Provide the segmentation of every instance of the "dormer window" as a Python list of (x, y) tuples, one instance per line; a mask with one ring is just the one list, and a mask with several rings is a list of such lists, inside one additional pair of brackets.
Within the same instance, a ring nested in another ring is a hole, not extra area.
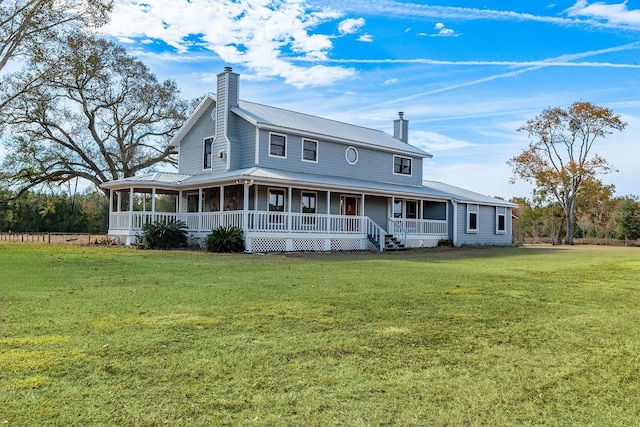
[(204, 154), (203, 165), (203, 169), (211, 169), (212, 165), (212, 150), (213, 138), (208, 138), (204, 140), (204, 146), (203, 150)]
[(282, 157), (286, 158), (286, 136), (277, 134), (270, 134), (270, 138), (269, 155), (276, 157)]
[(394, 174), (408, 175), (412, 175), (412, 159), (407, 157), (394, 156)]

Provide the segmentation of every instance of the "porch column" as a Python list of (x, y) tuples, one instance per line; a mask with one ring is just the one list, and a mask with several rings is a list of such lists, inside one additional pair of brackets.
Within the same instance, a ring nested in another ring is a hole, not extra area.
[(220, 185), (219, 198), (219, 202), (220, 212), (222, 213), (224, 210), (224, 195), (225, 187), (223, 184), (221, 187)]
[(114, 191), (113, 190), (109, 190), (109, 219), (108, 228), (111, 229), (112, 227), (112, 223), (113, 205), (113, 195)]
[(365, 193), (361, 194), (361, 198), (360, 219), (359, 218), (360, 225), (360, 230), (358, 231), (362, 232), (366, 231), (366, 225), (364, 220), (365, 212)]
[(329, 191), (327, 191), (327, 217), (326, 232), (329, 232), (331, 229), (330, 220), (331, 222), (331, 209), (330, 211), (331, 203), (331, 192)]
[(133, 229), (133, 211), (134, 191), (134, 187), (130, 187), (129, 198), (129, 229)]
[(290, 233), (292, 230), (292, 217), (291, 219), (292, 211), (292, 187), (288, 187), (288, 193), (287, 208), (288, 212), (287, 219), (287, 229)]
[(152, 222), (155, 221), (156, 217), (156, 191), (155, 187), (153, 188), (152, 189), (152, 203), (151, 208), (152, 216), (151, 220)]
[(199, 188), (198, 193), (198, 209), (197, 207), (198, 216), (197, 231), (201, 231), (203, 227), (202, 226), (203, 219), (202, 216), (203, 195), (203, 193), (202, 188)]
[(249, 185), (246, 183), (244, 183), (243, 188), (244, 191), (243, 196), (243, 215), (242, 228), (246, 235), (246, 233), (248, 229), (248, 225), (249, 223), (248, 219), (249, 203)]

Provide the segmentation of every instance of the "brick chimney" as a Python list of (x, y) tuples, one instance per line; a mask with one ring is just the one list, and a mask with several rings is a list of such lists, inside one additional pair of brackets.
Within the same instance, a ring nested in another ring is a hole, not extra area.
[(408, 120), (404, 120), (404, 112), (398, 112), (399, 118), (394, 121), (394, 132), (393, 137), (405, 143), (408, 143)]

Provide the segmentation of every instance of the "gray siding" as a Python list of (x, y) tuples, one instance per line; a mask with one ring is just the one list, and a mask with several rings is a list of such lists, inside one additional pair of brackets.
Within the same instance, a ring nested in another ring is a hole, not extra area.
[(422, 158), (412, 158), (412, 176), (393, 174), (393, 153), (379, 151), (362, 147), (355, 147), (358, 152), (358, 162), (352, 165), (348, 163), (345, 157), (345, 151), (348, 145), (320, 140), (318, 142), (318, 163), (302, 161), (302, 136), (286, 134), (286, 158), (275, 157), (269, 156), (269, 139), (271, 134), (267, 131), (261, 130), (259, 136), (260, 140), (259, 153), (259, 166), (267, 168), (286, 170), (290, 171), (368, 180), (406, 185), (422, 186)]
[(230, 165), (231, 170), (242, 169), (255, 166), (255, 151), (256, 129), (253, 125), (235, 115), (232, 115), (232, 126), (234, 137), (231, 142)]
[(372, 220), (378, 225), (387, 231), (388, 215), (388, 200), (386, 197), (376, 196), (366, 196), (365, 201), (365, 216), (369, 217)]
[(478, 215), (478, 233), (467, 233), (467, 204), (459, 204), (457, 214), (457, 245), (510, 245), (512, 241), (511, 224), (511, 210), (507, 208), (506, 221), (506, 229), (504, 234), (496, 234), (496, 207), (480, 205)]
[[(213, 103), (204, 113), (180, 142), (179, 153), (179, 164), (178, 173), (195, 175), (205, 173), (209, 173), (209, 171), (203, 171), (203, 163), (204, 157), (203, 144), (205, 138), (213, 138), (215, 133), (215, 124), (211, 117), (214, 107)], [(215, 164), (215, 152), (213, 152), (214, 162)]]

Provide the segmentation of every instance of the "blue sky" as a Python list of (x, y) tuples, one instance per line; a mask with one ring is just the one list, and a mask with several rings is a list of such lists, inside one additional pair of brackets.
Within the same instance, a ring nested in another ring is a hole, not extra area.
[(100, 31), (119, 41), (147, 64), (159, 78), (175, 78), (185, 98), (193, 98), (215, 90), (215, 75), (228, 65), (241, 74), (241, 98), (392, 132), (392, 122), (402, 110), (410, 123), (410, 142), (435, 156), (425, 162), (424, 179), (442, 181), (488, 195), (504, 197), (531, 196), (531, 186), (524, 184), (509, 185), (511, 170), (505, 163), (528, 145), (527, 135), (516, 130), (547, 107), (567, 107), (575, 101), (587, 101), (612, 109), (630, 123), (625, 131), (598, 142), (595, 151), (610, 161), (620, 172), (602, 177), (604, 182), (616, 185), (616, 195), (640, 194), (640, 43), (640, 0), (604, 1), (509, 2), (492, 0), (417, 2), (382, 0), (117, 0), (111, 23)]

